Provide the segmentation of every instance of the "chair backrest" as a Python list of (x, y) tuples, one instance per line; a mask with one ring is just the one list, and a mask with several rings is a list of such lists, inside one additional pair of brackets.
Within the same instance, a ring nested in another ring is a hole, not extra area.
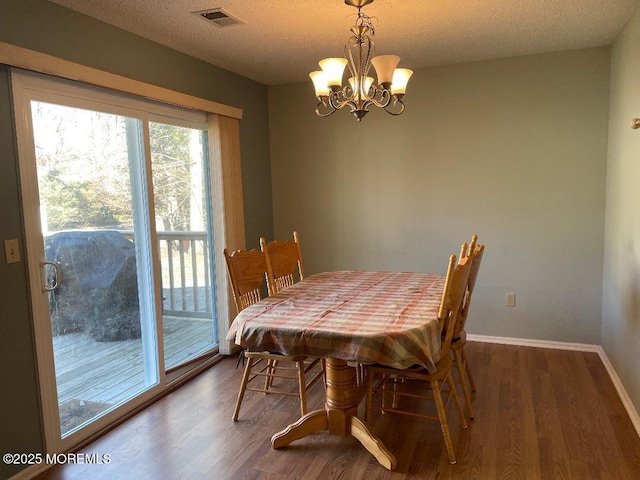
[(449, 352), (458, 318), (461, 312), (463, 301), (465, 294), (472, 265), (472, 261), (469, 257), (465, 257), (456, 265), (456, 258), (454, 254), (450, 258), (441, 305), (441, 315), (438, 320), (442, 326), (441, 341), (441, 358)]
[(262, 299), (262, 288), (266, 277), (267, 269), (266, 258), (264, 253), (256, 249), (248, 250), (236, 250), (230, 254), (225, 247), (224, 251), (228, 272), (231, 283), (234, 301), (238, 312)]
[(451, 283), (453, 279), (453, 274), (455, 267), (456, 258), (455, 255), (450, 255), (449, 261), (445, 278), (445, 282), (439, 308), (438, 317), (440, 326), (440, 330), (443, 331), (445, 322), (447, 317), (447, 302), (449, 297), (449, 293), (451, 288)]
[(302, 260), (298, 231), (293, 231), (293, 241), (281, 241), (275, 240), (267, 243), (264, 237), (260, 239), (261, 250), (265, 253), (267, 268), (267, 283), (270, 296), (291, 285), (296, 282), (296, 275), (299, 280), (304, 279), (304, 270)]
[(468, 280), (465, 294), (461, 311), (459, 315), (454, 333), (454, 339), (459, 338), (462, 331), (465, 327), (472, 296), (475, 286), (476, 281), (482, 260), (485, 246), (472, 241), (473, 250), (469, 249), (470, 255), (469, 257), (472, 263)]
[(472, 239), (470, 244), (464, 243), (462, 245), (460, 254), (459, 259), (465, 258), (474, 252), (476, 247), (478, 237), (477, 234), (473, 234)]

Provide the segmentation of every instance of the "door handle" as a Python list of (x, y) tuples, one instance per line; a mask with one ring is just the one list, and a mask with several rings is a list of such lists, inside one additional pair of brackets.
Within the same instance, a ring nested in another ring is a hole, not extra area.
[[(49, 292), (53, 291), (58, 288), (61, 280), (60, 262), (45, 261), (41, 261), (40, 264), (42, 268), (42, 272), (43, 276), (42, 281), (42, 286), (43, 292)], [(53, 265), (55, 273), (54, 281), (54, 285), (49, 285), (47, 281), (45, 273), (46, 271), (46, 265)]]

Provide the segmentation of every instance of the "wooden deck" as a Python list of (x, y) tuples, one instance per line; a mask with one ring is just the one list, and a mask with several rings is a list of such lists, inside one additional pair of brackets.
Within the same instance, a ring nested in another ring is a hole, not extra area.
[[(128, 340), (113, 342), (97, 342), (87, 333), (72, 333), (54, 337), (54, 350), (58, 396), (58, 402), (61, 406), (68, 402), (97, 403), (101, 404), (100, 410), (104, 411), (144, 390), (147, 386), (143, 363), (144, 359), (141, 339)], [(213, 342), (213, 329), (211, 320), (188, 317), (170, 317), (164, 316), (164, 343), (166, 368), (177, 365), (210, 347)], [(66, 426), (62, 425), (63, 432)]]

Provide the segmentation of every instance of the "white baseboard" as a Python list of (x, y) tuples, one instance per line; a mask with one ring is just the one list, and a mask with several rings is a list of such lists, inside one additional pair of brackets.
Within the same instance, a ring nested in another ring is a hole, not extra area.
[(640, 417), (632, 401), (622, 383), (618, 375), (605, 352), (603, 348), (600, 345), (598, 353), (605, 367), (608, 372), (615, 387), (639, 436), (640, 436)]
[(598, 352), (602, 348), (598, 345), (562, 342), (545, 340), (526, 339), (520, 338), (491, 336), (467, 334), (467, 340), (472, 341), (521, 346), (525, 346), (575, 351)]
[(467, 340), (479, 342), (532, 347), (547, 348), (576, 351), (593, 352), (598, 354), (613, 383), (620, 398), (635, 428), (638, 435), (640, 436), (640, 416), (629, 396), (613, 366), (607, 356), (602, 346), (598, 345), (561, 342), (542, 340), (536, 340), (506, 337), (502, 337), (467, 334)]

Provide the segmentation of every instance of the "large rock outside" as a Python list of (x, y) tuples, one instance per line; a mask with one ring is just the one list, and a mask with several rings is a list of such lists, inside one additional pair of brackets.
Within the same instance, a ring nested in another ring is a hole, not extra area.
[(58, 335), (80, 331), (88, 332), (96, 341), (112, 341), (139, 338), (141, 333), (138, 296), (135, 248), (132, 242), (116, 231), (70, 231), (55, 233), (45, 238), (45, 256), (48, 261), (59, 262), (61, 273), (60, 285), (51, 296), (50, 304), (53, 335)]

